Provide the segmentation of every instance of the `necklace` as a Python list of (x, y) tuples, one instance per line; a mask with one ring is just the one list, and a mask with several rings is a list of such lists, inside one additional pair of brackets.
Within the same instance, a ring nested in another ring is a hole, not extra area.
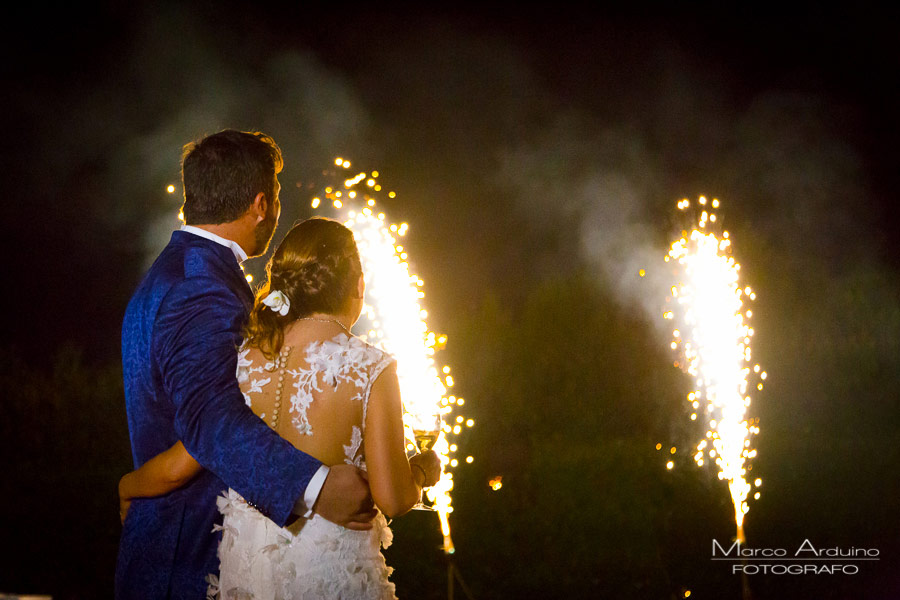
[(334, 323), (339, 325), (347, 334), (352, 335), (351, 331), (342, 323), (336, 319), (324, 319), (312, 317), (304, 317), (296, 320), (301, 321), (299, 320), (313, 321), (327, 323)]

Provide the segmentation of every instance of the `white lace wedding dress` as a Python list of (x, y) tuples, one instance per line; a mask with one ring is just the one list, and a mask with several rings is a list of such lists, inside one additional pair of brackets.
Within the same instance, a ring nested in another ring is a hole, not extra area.
[[(287, 528), (281, 528), (246, 503), (238, 493), (231, 490), (217, 500), (223, 517), (223, 535), (219, 548), (220, 576), (210, 578), (210, 596), (224, 600), (395, 599), (394, 585), (387, 580), (391, 572), (379, 550), (389, 546), (393, 536), (382, 513), (377, 514), (372, 531), (351, 531), (315, 515), (308, 519), (299, 519)], [(247, 403), (262, 419), (292, 443), (330, 465), (341, 461), (365, 468), (363, 444), (366, 409), (371, 388), (378, 375), (394, 360), (389, 355), (353, 336), (341, 334), (330, 340), (307, 344), (304, 357), (287, 346), (274, 361), (267, 361), (259, 351), (240, 350), (237, 375)], [(282, 397), (287, 401), (280, 417)]]

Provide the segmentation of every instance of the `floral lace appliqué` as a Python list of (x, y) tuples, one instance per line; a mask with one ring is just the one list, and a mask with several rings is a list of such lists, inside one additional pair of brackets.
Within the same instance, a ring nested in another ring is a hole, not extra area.
[(361, 450), (361, 447), (363, 439), (361, 428), (353, 425), (351, 441), (349, 445), (343, 445), (345, 453), (345, 462), (353, 465), (361, 469), (366, 470), (365, 463)]
[(263, 378), (253, 378), (254, 373), (262, 373), (272, 368), (272, 363), (268, 363), (263, 366), (253, 366), (253, 362), (247, 358), (250, 349), (243, 346), (239, 348), (236, 375), (239, 384), (245, 384), (249, 382), (249, 388), (244, 390), (242, 385), (242, 392), (245, 402), (248, 407), (252, 407), (250, 393), (262, 393), (262, 387), (271, 382), (271, 377)]
[(217, 579), (214, 574), (207, 578), (209, 597), (221, 600), (250, 598), (257, 599), (271, 598), (281, 600), (353, 598), (359, 600), (395, 600), (394, 584), (389, 581), (392, 569), (386, 565), (380, 550), (391, 545), (393, 536), (384, 516), (379, 513), (373, 522), (373, 529), (365, 532), (352, 531), (327, 521), (318, 515), (306, 520), (298, 532), (278, 527), (246, 503), (241, 496), (229, 489), (227, 494), (218, 498), (218, 505), (225, 521), (218, 553), (221, 563), (221, 573)]
[[(304, 435), (312, 435), (313, 431), (307, 416), (308, 407), (313, 403), (313, 391), (322, 391), (317, 381), (320, 375), (322, 384), (336, 389), (341, 383), (353, 383), (358, 390), (352, 399), (358, 401), (365, 401), (370, 384), (384, 368), (372, 369), (391, 359), (387, 354), (355, 337), (340, 334), (331, 340), (311, 343), (307, 346), (305, 358), (309, 367), (290, 370), (288, 372), (294, 379), (294, 393), (291, 397), (290, 411), (293, 415), (292, 422), (299, 432)], [(348, 457), (352, 461), (360, 445), (351, 439), (354, 455)], [(362, 432), (358, 433), (361, 441)]]

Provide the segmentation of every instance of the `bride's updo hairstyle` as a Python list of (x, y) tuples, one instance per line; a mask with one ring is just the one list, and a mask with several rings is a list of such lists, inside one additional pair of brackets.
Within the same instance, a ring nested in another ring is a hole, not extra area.
[[(266, 267), (267, 281), (258, 292), (244, 334), (247, 345), (258, 348), (271, 360), (281, 351), (284, 339), (284, 328), (297, 319), (316, 313), (337, 314), (347, 309), (357, 292), (357, 283), (362, 271), (358, 250), (352, 232), (339, 222), (326, 218), (314, 217), (295, 225), (279, 245)], [(264, 303), (267, 297), (277, 291), (289, 301), (289, 308), (284, 316)]]

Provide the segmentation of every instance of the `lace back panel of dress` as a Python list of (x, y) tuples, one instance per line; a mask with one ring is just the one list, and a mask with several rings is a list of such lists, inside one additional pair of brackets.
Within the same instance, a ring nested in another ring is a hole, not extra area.
[[(315, 403), (317, 411), (328, 411), (336, 393), (343, 402), (345, 394), (351, 405), (359, 408), (350, 428), (349, 438), (342, 444), (344, 461), (364, 469), (363, 444), (366, 408), (373, 383), (392, 359), (387, 353), (356, 338), (342, 333), (329, 340), (310, 342), (302, 353), (297, 349), (285, 369), (283, 382), (288, 401), (286, 417), (294, 431), (286, 431), (280, 427), (281, 432), (286, 438), (299, 440), (295, 445), (303, 446), (303, 436), (315, 436), (316, 432), (309, 418), (310, 409)], [(262, 418), (266, 421), (266, 410), (271, 410), (270, 401), (278, 378), (277, 363), (271, 361), (261, 365), (253, 361), (250, 349), (242, 348), (239, 354), (237, 375), (246, 403)], [(262, 356), (256, 351), (255, 357)]]

